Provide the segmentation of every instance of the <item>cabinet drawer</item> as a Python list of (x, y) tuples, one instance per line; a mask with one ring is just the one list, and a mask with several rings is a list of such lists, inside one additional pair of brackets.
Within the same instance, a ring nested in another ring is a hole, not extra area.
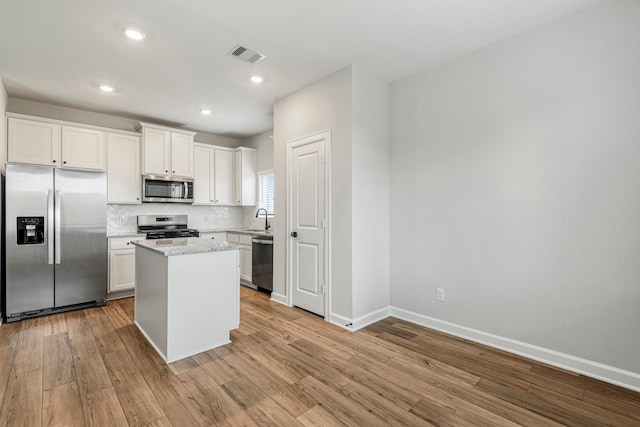
[(145, 237), (126, 237), (122, 238), (109, 238), (109, 250), (113, 250), (130, 249), (134, 248), (134, 245), (129, 242), (134, 241), (145, 240)]
[(200, 235), (200, 239), (201, 238), (209, 240), (214, 240), (218, 242), (222, 242), (226, 241), (226, 233), (222, 232), (218, 233), (204, 233)]
[(245, 245), (252, 245), (252, 235), (242, 234), (240, 235), (239, 236), (239, 243)]

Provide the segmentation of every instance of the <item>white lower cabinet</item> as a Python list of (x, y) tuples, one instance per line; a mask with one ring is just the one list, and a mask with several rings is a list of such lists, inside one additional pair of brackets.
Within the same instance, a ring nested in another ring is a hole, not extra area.
[(240, 244), (240, 277), (242, 281), (251, 284), (252, 282), (252, 235), (233, 233), (227, 233), (226, 238), (228, 242)]
[(134, 245), (129, 242), (139, 240), (144, 240), (144, 237), (123, 237), (121, 238), (113, 238), (109, 239), (109, 265), (108, 292), (111, 293), (131, 290), (135, 288), (135, 250)]

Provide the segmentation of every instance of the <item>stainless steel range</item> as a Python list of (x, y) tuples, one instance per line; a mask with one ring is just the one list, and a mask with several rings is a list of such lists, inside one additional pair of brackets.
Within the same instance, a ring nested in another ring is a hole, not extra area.
[(138, 232), (146, 234), (146, 239), (159, 239), (185, 237), (199, 237), (198, 230), (188, 228), (188, 215), (141, 215), (137, 217)]

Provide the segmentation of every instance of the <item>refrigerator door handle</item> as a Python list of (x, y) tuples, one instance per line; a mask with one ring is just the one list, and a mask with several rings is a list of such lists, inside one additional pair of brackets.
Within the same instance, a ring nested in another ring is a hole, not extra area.
[(61, 198), (60, 191), (56, 189), (55, 194), (55, 248), (55, 264), (61, 264), (61, 228), (61, 220), (60, 216), (61, 208)]
[(48, 261), (49, 265), (53, 264), (54, 260), (54, 199), (52, 190), (48, 190), (47, 205), (47, 239)]

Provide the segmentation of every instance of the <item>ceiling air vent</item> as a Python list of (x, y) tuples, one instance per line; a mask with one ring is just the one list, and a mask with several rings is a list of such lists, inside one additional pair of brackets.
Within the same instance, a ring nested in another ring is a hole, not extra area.
[(228, 52), (228, 55), (235, 58), (247, 63), (254, 64), (265, 58), (265, 56), (257, 52), (242, 46), (238, 45)]

